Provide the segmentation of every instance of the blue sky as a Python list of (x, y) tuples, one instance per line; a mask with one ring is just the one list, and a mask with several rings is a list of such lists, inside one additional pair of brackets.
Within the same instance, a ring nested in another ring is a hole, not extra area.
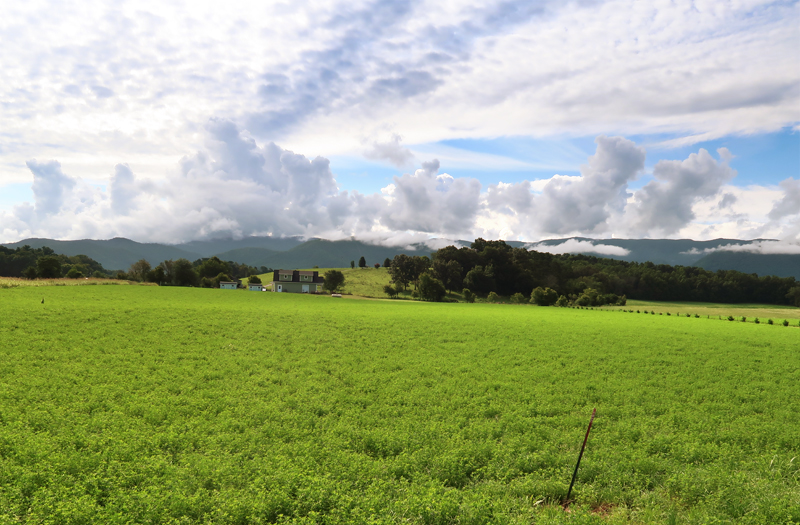
[(29, 237), (80, 238), (128, 237), (143, 241), (177, 242), (212, 237), (259, 235), (296, 235), (398, 242), (431, 238), (501, 238), (532, 241), (557, 237), (770, 237), (798, 243), (800, 228), (800, 7), (796, 1), (749, 0), (740, 2), (611, 0), (573, 3), (520, 0), (438, 2), (418, 0), (323, 0), (311, 3), (88, 2), (72, 5), (37, 0), (8, 6), (0, 23), (4, 41), (0, 72), (0, 243)]

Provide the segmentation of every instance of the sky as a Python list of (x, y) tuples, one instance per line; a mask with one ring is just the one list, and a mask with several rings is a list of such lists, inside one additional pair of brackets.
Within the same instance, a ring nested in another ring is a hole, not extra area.
[(67, 239), (126, 237), (146, 243), (261, 235), (359, 239), (394, 244), (431, 239), (499, 239), (529, 241), (577, 236), (596, 238), (776, 239), (793, 254), (800, 243), (800, 5), (795, 1), (651, 1), (437, 1), (137, 2), (86, 1), (70, 5), (60, 2), (4, 2), (0, 34), (0, 243), (36, 237)]

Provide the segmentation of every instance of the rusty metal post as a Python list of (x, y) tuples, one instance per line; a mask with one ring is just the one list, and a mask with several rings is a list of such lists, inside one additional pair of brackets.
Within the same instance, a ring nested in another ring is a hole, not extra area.
[(592, 427), (593, 421), (596, 415), (596, 408), (594, 408), (591, 417), (580, 452), (578, 458), (576, 465), (568, 491), (567, 495), (563, 503), (565, 510), (569, 504), (570, 500), (571, 492), (575, 482), (580, 464), (588, 439), (589, 434)]

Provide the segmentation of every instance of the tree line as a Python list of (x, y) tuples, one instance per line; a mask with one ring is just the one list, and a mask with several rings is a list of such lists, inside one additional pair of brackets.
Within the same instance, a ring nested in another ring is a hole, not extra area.
[(48, 279), (65, 277), (72, 278), (95, 277), (106, 278), (111, 274), (98, 262), (85, 255), (68, 256), (61, 254), (57, 254), (50, 247), (33, 248), (27, 245), (14, 249), (0, 246), (0, 276), (11, 277), (24, 277), (29, 279), (42, 278)]
[[(447, 290), (459, 290), (467, 287), (471, 292), (484, 295), (494, 292), (503, 296), (512, 296), (517, 293), (529, 297), (535, 289), (551, 290), (571, 303), (606, 304), (615, 296), (641, 300), (733, 303), (800, 304), (800, 283), (793, 277), (758, 276), (729, 270), (709, 271), (695, 267), (629, 262), (578, 254), (557, 255), (512, 247), (501, 241), (489, 241), (479, 238), (468, 247), (448, 246), (433, 253), (427, 272), (440, 281)], [(410, 283), (415, 271), (394, 270), (394, 260), (391, 271), (394, 283)]]
[(261, 283), (256, 274), (269, 272), (273, 270), (266, 267), (259, 268), (232, 261), (223, 261), (215, 256), (209, 258), (202, 258), (191, 262), (185, 258), (163, 261), (153, 268), (148, 261), (142, 259), (133, 264), (127, 272), (117, 272), (116, 278), (145, 282), (150, 282), (170, 286), (187, 286), (211, 288), (218, 288), (220, 282), (224, 281), (228, 282), (248, 277), (251, 283)]

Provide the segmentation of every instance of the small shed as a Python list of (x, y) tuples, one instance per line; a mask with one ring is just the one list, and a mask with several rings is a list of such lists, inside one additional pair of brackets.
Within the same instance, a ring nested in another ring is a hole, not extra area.
[(257, 283), (248, 283), (248, 290), (251, 291), (262, 291), (264, 286), (260, 283), (256, 284)]
[(236, 282), (232, 282), (220, 281), (220, 289), (230, 289), (234, 290), (238, 288), (238, 283)]

